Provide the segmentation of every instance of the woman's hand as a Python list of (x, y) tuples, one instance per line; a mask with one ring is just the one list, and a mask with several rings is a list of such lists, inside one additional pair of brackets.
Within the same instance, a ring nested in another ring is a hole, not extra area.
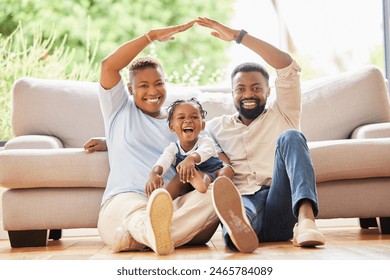
[(85, 143), (83, 147), (84, 147), (86, 153), (92, 153), (96, 151), (107, 151), (108, 149), (107, 147), (105, 138), (92, 138), (87, 142)]
[(161, 188), (164, 184), (163, 178), (157, 172), (153, 171), (150, 174), (149, 179), (145, 186), (145, 191), (147, 196), (150, 196), (153, 191), (158, 188)]
[(193, 26), (195, 22), (195, 20), (189, 22), (185, 24), (158, 29), (154, 29), (149, 31), (148, 34), (150, 37), (152, 41), (158, 40), (156, 41), (164, 42), (175, 39), (174, 34), (179, 33), (187, 30)]

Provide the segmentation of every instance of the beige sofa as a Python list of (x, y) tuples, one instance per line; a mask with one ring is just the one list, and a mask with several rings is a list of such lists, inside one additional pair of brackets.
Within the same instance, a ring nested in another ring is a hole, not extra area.
[[(81, 147), (89, 138), (104, 135), (103, 124), (97, 93), (99, 84), (87, 82), (48, 80), (32, 78), (21, 78), (15, 82), (13, 90), (13, 105), (12, 126), (15, 137), (6, 143), (4, 151), (0, 151), (0, 186), (7, 189), (3, 194), (2, 200), (4, 229), (8, 231), (12, 247), (35, 246), (47, 245), (48, 238), (57, 239), (61, 238), (61, 229), (80, 228), (96, 228), (100, 203), (109, 171), (106, 151), (86, 155)], [(387, 87), (382, 73), (376, 67), (366, 67), (353, 72), (302, 82), (302, 130), (308, 139), (317, 178), (320, 210), (319, 218), (361, 218), (361, 227), (379, 226), (382, 233), (390, 233), (390, 108)], [(198, 97), (208, 112), (208, 118), (235, 112), (229, 88), (197, 87), (170, 87), (166, 103), (178, 98)]]

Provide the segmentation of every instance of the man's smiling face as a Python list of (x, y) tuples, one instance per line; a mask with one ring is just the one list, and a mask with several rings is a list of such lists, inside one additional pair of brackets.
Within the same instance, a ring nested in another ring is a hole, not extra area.
[(268, 85), (267, 79), (259, 72), (254, 71), (252, 72), (238, 72), (235, 76), (232, 83), (233, 87), (233, 95), (234, 103), (235, 107), (239, 113), (241, 119), (244, 124), (248, 125), (255, 119), (264, 111), (267, 100), (270, 93), (270, 89)]

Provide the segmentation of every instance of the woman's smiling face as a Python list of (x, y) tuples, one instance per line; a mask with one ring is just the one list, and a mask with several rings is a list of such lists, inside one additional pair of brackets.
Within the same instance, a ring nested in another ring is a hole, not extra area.
[(165, 79), (164, 75), (163, 70), (159, 68), (148, 67), (144, 69), (139, 70), (134, 73), (133, 80), (129, 87), (130, 93), (134, 96), (134, 101), (138, 108), (144, 112), (144, 113), (153, 117), (157, 117), (160, 113), (160, 110), (166, 98), (166, 92)]

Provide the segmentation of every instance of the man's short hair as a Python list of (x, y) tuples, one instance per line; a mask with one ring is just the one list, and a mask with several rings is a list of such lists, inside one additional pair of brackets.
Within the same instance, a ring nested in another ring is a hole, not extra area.
[(245, 62), (247, 63), (238, 64), (240, 65), (236, 66), (232, 72), (231, 77), (231, 81), (233, 85), (233, 80), (236, 74), (240, 72), (258, 72), (262, 74), (268, 83), (269, 79), (269, 74), (267, 70), (261, 65), (257, 63), (251, 62)]
[(147, 57), (141, 57), (134, 60), (130, 63), (129, 68), (129, 76), (130, 82), (132, 82), (134, 77), (134, 74), (138, 71), (144, 70), (144, 69), (148, 68), (161, 69), (163, 72), (163, 68), (159, 61), (156, 59), (155, 58), (146, 56)]

